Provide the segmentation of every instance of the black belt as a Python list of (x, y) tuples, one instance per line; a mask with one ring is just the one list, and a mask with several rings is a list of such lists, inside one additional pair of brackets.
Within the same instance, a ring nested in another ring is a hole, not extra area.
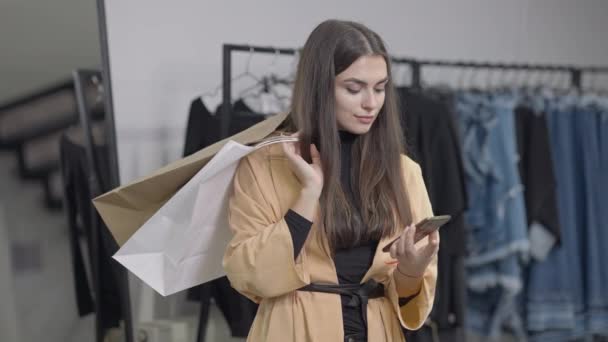
[(346, 305), (350, 307), (360, 307), (363, 320), (367, 329), (367, 309), (368, 299), (379, 298), (384, 297), (384, 285), (371, 279), (362, 284), (320, 284), (312, 283), (299, 289), (301, 291), (320, 292), (346, 295), (350, 297), (350, 301)]

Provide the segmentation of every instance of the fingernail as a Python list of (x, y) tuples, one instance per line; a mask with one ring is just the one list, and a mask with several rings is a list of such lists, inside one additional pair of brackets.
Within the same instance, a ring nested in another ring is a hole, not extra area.
[(397, 260), (392, 260), (390, 261), (385, 261), (385, 264), (390, 265), (398, 264), (400, 262)]

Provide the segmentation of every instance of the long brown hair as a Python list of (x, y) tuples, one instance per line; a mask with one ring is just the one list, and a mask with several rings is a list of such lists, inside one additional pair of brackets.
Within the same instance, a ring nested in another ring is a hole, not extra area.
[[(380, 36), (360, 23), (335, 20), (328, 20), (317, 26), (309, 36), (300, 54), (293, 94), (291, 112), (292, 128), (300, 131), (300, 149), (305, 160), (311, 160), (308, 146), (314, 141), (320, 150), (324, 176), (324, 185), (320, 200), (321, 216), (325, 233), (332, 251), (353, 246), (365, 241), (379, 239), (395, 232), (400, 224), (409, 224), (411, 220), (410, 206), (404, 185), (400, 154), (404, 152), (403, 135), (400, 123), (398, 106), (394, 89), (390, 76), (391, 63), (384, 44)], [(355, 194), (355, 205), (360, 208), (360, 212), (348, 201), (340, 181), (340, 141), (335, 111), (335, 77), (347, 68), (361, 56), (380, 55), (386, 61), (389, 80), (385, 88), (385, 102), (369, 132), (357, 139), (352, 150), (353, 168), (350, 175)]]

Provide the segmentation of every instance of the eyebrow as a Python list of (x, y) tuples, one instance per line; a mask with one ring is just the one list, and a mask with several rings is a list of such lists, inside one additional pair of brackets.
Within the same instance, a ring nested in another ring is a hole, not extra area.
[[(363, 86), (366, 86), (367, 84), (368, 83), (364, 81), (356, 78), (349, 78), (343, 81), (346, 82), (353, 82)], [(376, 83), (376, 85), (378, 85), (384, 83), (388, 81), (388, 75), (387, 77), (383, 79)]]

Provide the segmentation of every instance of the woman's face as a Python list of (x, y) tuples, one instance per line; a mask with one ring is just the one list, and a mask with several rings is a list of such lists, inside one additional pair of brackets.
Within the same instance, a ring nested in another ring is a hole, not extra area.
[(369, 131), (384, 103), (385, 97), (385, 87), (388, 80), (387, 67), (385, 60), (382, 56), (374, 55), (369, 56), (363, 56), (359, 58), (346, 69), (336, 76), (335, 85), (336, 116), (338, 128), (356, 134), (363, 134)]

